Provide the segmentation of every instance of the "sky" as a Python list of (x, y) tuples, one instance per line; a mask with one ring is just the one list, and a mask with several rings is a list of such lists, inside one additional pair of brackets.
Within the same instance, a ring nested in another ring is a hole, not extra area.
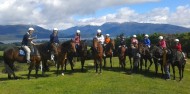
[(107, 22), (117, 22), (121, 23), (126, 22), (152, 23), (165, 24), (169, 24), (181, 26), (185, 27), (190, 28), (190, 0), (0, 0), (0, 25), (14, 25), (21, 24), (32, 25), (37, 25), (47, 29), (57, 28), (60, 29), (67, 29), (74, 26), (95, 25), (101, 25)]

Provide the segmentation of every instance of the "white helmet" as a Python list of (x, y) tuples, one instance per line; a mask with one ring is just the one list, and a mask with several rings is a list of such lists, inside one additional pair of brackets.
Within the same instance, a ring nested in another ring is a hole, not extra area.
[(31, 31), (34, 31), (34, 28), (31, 27), (27, 30)]
[(53, 31), (58, 31), (58, 28), (53, 28)]
[(159, 39), (162, 40), (163, 38), (163, 36), (159, 36)]
[(147, 34), (145, 34), (145, 37), (149, 37), (149, 35)]
[(101, 33), (101, 30), (99, 29), (98, 28), (97, 33)]
[(76, 33), (80, 33), (80, 30), (77, 30)]
[(178, 42), (179, 42), (179, 39), (176, 39), (173, 41)]
[(109, 37), (111, 35), (107, 34), (105, 35)]
[(135, 38), (138, 36), (134, 35), (132, 36)]

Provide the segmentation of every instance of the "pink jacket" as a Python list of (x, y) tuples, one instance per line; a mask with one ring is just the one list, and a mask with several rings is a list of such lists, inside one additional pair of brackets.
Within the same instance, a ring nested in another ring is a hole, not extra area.
[(75, 37), (75, 43), (79, 45), (80, 45), (80, 37), (81, 36), (77, 35)]
[(159, 42), (159, 46), (163, 47), (161, 48), (166, 48), (166, 41), (164, 40), (160, 40)]

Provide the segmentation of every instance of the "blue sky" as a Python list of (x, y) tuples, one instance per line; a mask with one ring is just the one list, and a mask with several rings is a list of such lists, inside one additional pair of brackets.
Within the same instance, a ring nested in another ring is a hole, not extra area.
[(43, 27), (49, 29), (56, 27), (60, 29), (66, 29), (74, 26), (89, 25), (101, 25), (107, 22), (120, 22), (118, 23), (126, 22), (130, 22), (130, 21), (142, 23), (161, 23), (177, 25), (186, 27), (190, 28), (190, 0), (101, 0), (97, 2), (97, 0), (41, 0), (0, 0), (0, 21), (1, 19), (0, 25), (15, 24), (27, 24), (38, 25)]

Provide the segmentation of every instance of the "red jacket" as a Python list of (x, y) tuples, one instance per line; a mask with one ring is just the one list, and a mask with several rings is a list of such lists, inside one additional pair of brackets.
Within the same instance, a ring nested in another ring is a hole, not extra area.
[(79, 45), (80, 45), (80, 35), (76, 35), (75, 38), (75, 43)]
[(178, 51), (182, 52), (181, 44), (179, 43), (178, 42), (175, 46), (175, 49)]
[(164, 39), (159, 41), (159, 46), (163, 47), (161, 48), (166, 48), (166, 41)]

